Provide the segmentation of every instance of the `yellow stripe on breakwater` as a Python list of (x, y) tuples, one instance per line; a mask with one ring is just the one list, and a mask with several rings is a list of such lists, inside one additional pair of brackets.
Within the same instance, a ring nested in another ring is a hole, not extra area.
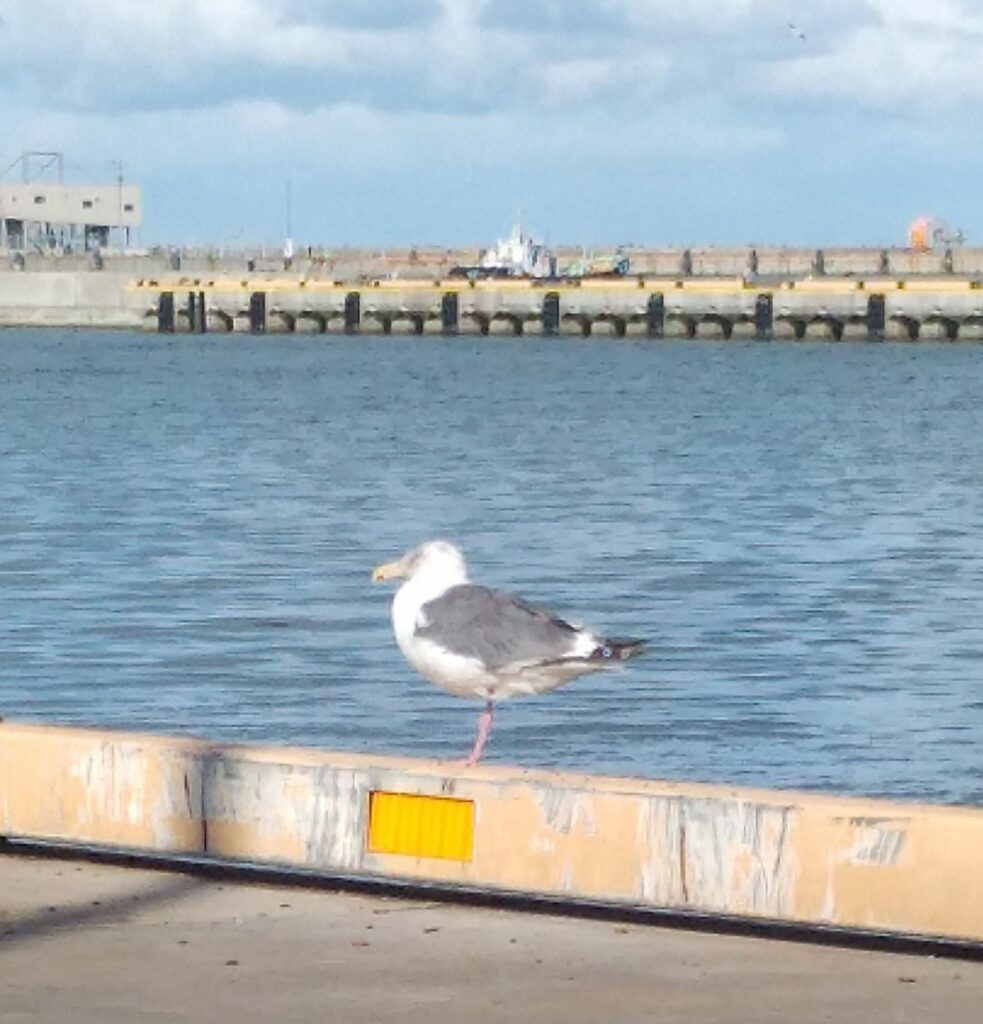
[[(129, 283), (130, 290), (179, 293), (200, 290), (219, 294), (264, 292), (270, 294), (288, 293), (292, 294), (315, 293), (341, 297), (356, 291), (367, 298), (374, 294), (432, 292), (436, 295), (448, 292), (502, 294), (527, 293), (539, 296), (552, 292), (574, 294), (590, 291), (608, 291), (617, 293), (686, 291), (695, 294), (718, 294), (738, 291), (771, 292), (782, 286), (763, 286), (737, 278), (704, 279), (664, 278), (604, 278), (575, 281), (552, 281), (493, 279), (470, 282), (464, 279), (418, 280), (383, 279), (364, 282), (340, 282), (328, 280), (300, 280), (293, 278), (182, 277), (175, 279), (140, 279)], [(858, 282), (832, 283), (835, 290), (854, 290)]]
[(948, 277), (890, 278), (873, 278), (822, 276), (775, 282), (757, 281), (753, 278), (712, 277), (615, 277), (557, 281), (521, 279), (490, 279), (471, 282), (465, 279), (419, 280), (383, 279), (359, 282), (343, 282), (331, 280), (266, 277), (206, 276), (142, 279), (129, 281), (128, 290), (177, 293), (202, 290), (219, 294), (256, 292), (301, 294), (306, 292), (342, 296), (355, 291), (369, 297), (373, 292), (386, 293), (452, 292), (505, 293), (526, 292), (538, 295), (553, 292), (564, 294), (589, 291), (630, 292), (665, 292), (682, 291), (698, 295), (743, 292), (766, 294), (790, 291), (840, 294), (860, 291), (875, 294), (897, 291), (949, 294), (981, 291), (981, 281)]
[(0, 835), (172, 854), (192, 854), (318, 870), (422, 880), (590, 900), (977, 941), (983, 940), (983, 809), (912, 804), (832, 795), (569, 774), (490, 766), (467, 769), (459, 764), (300, 749), (215, 744), (189, 739), (4, 723), (0, 725)]

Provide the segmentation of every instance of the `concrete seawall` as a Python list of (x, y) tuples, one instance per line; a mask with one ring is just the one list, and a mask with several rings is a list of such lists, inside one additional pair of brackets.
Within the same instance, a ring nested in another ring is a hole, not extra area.
[(186, 333), (457, 335), (661, 338), (816, 340), (983, 340), (983, 280), (951, 276), (864, 279), (825, 276), (775, 282), (759, 278), (635, 277), (559, 282), (436, 280), (380, 280), (358, 283), (280, 275), (135, 277), (121, 270), (0, 272), (0, 326), (94, 327)]
[[(481, 250), (476, 246), (432, 246), (300, 248), (288, 261), (277, 247), (236, 249), (222, 246), (196, 247), (157, 247), (138, 251), (62, 252), (56, 251), (14, 253), (0, 249), (0, 268), (28, 272), (87, 272), (95, 270), (138, 277), (159, 276), (179, 272), (191, 277), (231, 277), (282, 274), (286, 268), (298, 278), (355, 283), (381, 279), (425, 280), (446, 279), (453, 267), (475, 265)], [(924, 251), (901, 247), (795, 246), (768, 245), (744, 246), (660, 246), (626, 245), (617, 250), (629, 258), (631, 274), (655, 277), (739, 277), (752, 274), (771, 280), (794, 280), (812, 276), (903, 279), (922, 276), (982, 277), (983, 273), (983, 248), (962, 246)], [(554, 247), (558, 270), (585, 261), (584, 247), (562, 244)]]
[(134, 295), (129, 289), (133, 276), (126, 272), (0, 272), (0, 326), (31, 327), (100, 328), (139, 329), (146, 315), (145, 299)]
[(196, 740), (0, 723), (0, 835), (178, 855), (198, 855), (339, 873), (414, 880), (581, 900), (983, 942), (983, 809), (907, 804), (862, 798), (564, 774), (296, 749), (218, 745)]

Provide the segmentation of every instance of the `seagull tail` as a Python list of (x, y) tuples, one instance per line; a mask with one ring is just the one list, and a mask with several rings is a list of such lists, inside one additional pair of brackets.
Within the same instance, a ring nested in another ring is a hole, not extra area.
[(624, 661), (642, 654), (648, 646), (648, 641), (644, 639), (616, 638), (605, 638), (591, 655), (589, 660), (609, 662)]

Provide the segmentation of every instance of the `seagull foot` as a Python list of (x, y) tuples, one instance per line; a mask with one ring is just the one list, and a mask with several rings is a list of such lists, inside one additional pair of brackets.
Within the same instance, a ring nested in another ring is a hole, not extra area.
[(479, 763), (490, 733), (495, 705), (489, 700), (479, 717), (477, 733), (473, 748), (464, 763), (466, 767), (471, 767)]

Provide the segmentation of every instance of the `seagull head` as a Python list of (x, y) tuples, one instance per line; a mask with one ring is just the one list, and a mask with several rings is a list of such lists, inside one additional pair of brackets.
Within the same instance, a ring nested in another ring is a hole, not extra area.
[(372, 571), (371, 577), (374, 583), (399, 578), (412, 579), (422, 575), (443, 580), (449, 585), (466, 581), (467, 577), (467, 569), (464, 557), (459, 548), (450, 541), (438, 539), (426, 542), (410, 550), (398, 559), (381, 564)]

